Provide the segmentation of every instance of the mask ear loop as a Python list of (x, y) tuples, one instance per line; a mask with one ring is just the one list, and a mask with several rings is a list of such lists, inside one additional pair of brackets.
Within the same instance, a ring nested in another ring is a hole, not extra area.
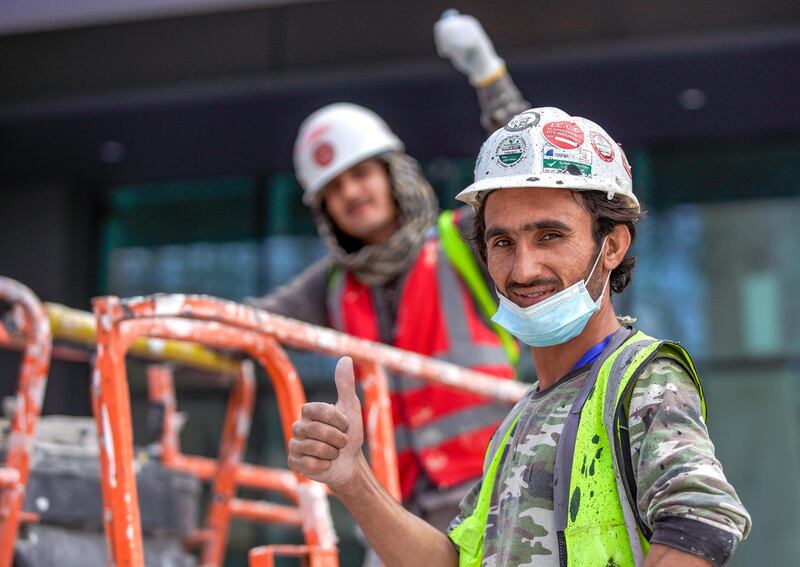
[[(590, 281), (596, 268), (602, 254), (608, 236), (606, 235), (603, 240), (600, 251), (598, 253), (597, 257), (588, 277), (585, 281), (585, 285)], [(599, 308), (601, 307), (603, 298), (610, 279), (611, 272), (609, 272), (608, 276), (605, 281), (601, 293), (598, 298), (595, 302)]]
[(607, 240), (607, 234), (603, 240), (600, 251), (599, 251), (590, 273), (584, 282), (588, 283), (591, 279), (599, 261), (601, 256), (604, 249), (605, 244)]

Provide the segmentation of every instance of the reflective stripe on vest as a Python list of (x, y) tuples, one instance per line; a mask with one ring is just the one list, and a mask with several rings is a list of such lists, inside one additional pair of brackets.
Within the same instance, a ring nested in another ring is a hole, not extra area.
[[(650, 362), (659, 356), (672, 358), (684, 367), (698, 389), (704, 421), (706, 416), (706, 406), (698, 375), (687, 352), (677, 343), (655, 340), (641, 332), (622, 329), (614, 335), (605, 350), (592, 366), (588, 377), (573, 405), (557, 445), (554, 475), (554, 510), (559, 550), (560, 565), (564, 567), (581, 567), (587, 565), (613, 565), (621, 567), (642, 567), (649, 545), (649, 532), (636, 511), (634, 475), (626, 456), (631, 451), (627, 436), (627, 416), (624, 409), (639, 375)], [(475, 522), (481, 519), (474, 513), (468, 527), (463, 532), (451, 531), (451, 539), (467, 553), (459, 567), (480, 567), (482, 554), (476, 557), (469, 552), (479, 545), (467, 538), (485, 534), (486, 515), (478, 526)], [(495, 479), (488, 482), (485, 476), (478, 501), (490, 499)], [(493, 460), (499, 461), (509, 437), (507, 433), (501, 444), (495, 450)]]
[[(396, 442), (403, 496), (409, 498), (421, 469), (434, 485), (441, 487), (455, 485), (480, 476), (483, 464), (483, 451), (492, 433), (508, 412), (507, 406), (473, 395), (403, 376), (390, 376)], [(513, 371), (500, 341), (478, 314), (468, 290), (441, 249), (439, 240), (434, 236), (424, 244), (404, 283), (398, 306), (393, 345), (460, 365), (496, 374), (501, 378), (511, 379)], [(345, 332), (367, 339), (380, 340), (378, 315), (373, 291), (356, 280), (353, 275), (339, 272), (330, 277), (328, 293), (329, 318), (333, 326)]]
[[(487, 344), (475, 343), (472, 339), (470, 331), (470, 324), (465, 307), (465, 302), (471, 302), (471, 298), (466, 293), (462, 292), (462, 284), (446, 255), (436, 249), (439, 304), (444, 314), (449, 345), (449, 351), (436, 354), (436, 358), (462, 366), (471, 367), (505, 365), (509, 364), (509, 359), (496, 336), (494, 344)], [(482, 325), (481, 321), (476, 318), (473, 323)]]
[(421, 450), (433, 448), (469, 430), (480, 430), (491, 426), (495, 426), (503, 420), (508, 412), (506, 407), (494, 404), (474, 406), (469, 409), (469, 427), (465, 428), (463, 412), (457, 412), (446, 415), (423, 426), (415, 428), (413, 432), (413, 448), (408, 444), (412, 433), (407, 426), (395, 426), (396, 440), (396, 451), (400, 451), (414, 449)]
[[(504, 349), (498, 344), (499, 340), (492, 344), (475, 343), (470, 334), (470, 321), (464, 307), (464, 294), (459, 292), (463, 286), (446, 256), (437, 249), (436, 240), (427, 240), (417, 262), (424, 261), (422, 257), (425, 252), (436, 255), (436, 272), (438, 284), (438, 305), (443, 312), (448, 340), (449, 350), (434, 354), (437, 359), (472, 368), (482, 366), (502, 366), (510, 364)], [(332, 327), (343, 332), (351, 332), (347, 328), (343, 311), (342, 298), (347, 282), (348, 276), (340, 270), (334, 270), (329, 279), (328, 292), (328, 301), (329, 317)], [(425, 382), (417, 379), (404, 377), (403, 383), (393, 387), (391, 391), (409, 391), (427, 386)], [(375, 341), (381, 341), (376, 325), (375, 332), (371, 336), (357, 335)], [(473, 321), (473, 325), (483, 325), (483, 321)]]
[(491, 321), (498, 308), (498, 303), (496, 297), (489, 289), (477, 263), (473, 251), (461, 235), (457, 225), (458, 211), (445, 211), (440, 214), (437, 225), (443, 249), (452, 264), (467, 286), (486, 319), (491, 325), (502, 344), (508, 359), (515, 367), (519, 360), (520, 353), (518, 344), (511, 334), (498, 324)]

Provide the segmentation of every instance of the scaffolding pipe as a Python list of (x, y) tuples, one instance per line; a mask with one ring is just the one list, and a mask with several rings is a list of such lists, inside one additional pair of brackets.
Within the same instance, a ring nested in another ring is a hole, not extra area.
[[(173, 362), (183, 366), (211, 372), (220, 372), (233, 375), (239, 371), (239, 361), (199, 345), (175, 340), (153, 339), (142, 338), (135, 341), (129, 352), (144, 359), (162, 362)], [(95, 318), (93, 314), (54, 303), (45, 303), (45, 308), (49, 318), (54, 339), (64, 340), (94, 348), (97, 338)]]
[(12, 564), (19, 527), (24, 518), (22, 513), (31, 461), (31, 453), (36, 424), (39, 418), (43, 404), (49, 369), (52, 344), (49, 322), (41, 303), (31, 290), (17, 281), (0, 276), (0, 299), (13, 306), (11, 322), (15, 328), (10, 330), (1, 325), (0, 339), (9, 340), (13, 338), (21, 342), (23, 351), (13, 408), (5, 462), (0, 469), (0, 530), (0, 567), (8, 567)]

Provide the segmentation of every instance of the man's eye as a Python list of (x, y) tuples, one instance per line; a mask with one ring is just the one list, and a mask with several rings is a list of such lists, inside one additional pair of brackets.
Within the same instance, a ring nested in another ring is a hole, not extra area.
[(544, 235), (543, 235), (541, 239), (542, 240), (548, 241), (549, 240), (553, 240), (561, 237), (562, 236), (558, 233), (548, 233)]
[(511, 245), (513, 243), (508, 239), (503, 238), (499, 238), (495, 240), (491, 243), (492, 248), (493, 247), (506, 247)]

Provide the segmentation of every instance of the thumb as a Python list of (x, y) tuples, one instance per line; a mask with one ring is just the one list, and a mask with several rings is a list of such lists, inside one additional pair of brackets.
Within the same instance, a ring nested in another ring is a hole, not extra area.
[(346, 414), (348, 418), (356, 416), (360, 419), (361, 411), (361, 405), (355, 389), (355, 381), (353, 361), (350, 357), (345, 356), (339, 359), (335, 371), (335, 381), (338, 395), (338, 399), (335, 405)]

